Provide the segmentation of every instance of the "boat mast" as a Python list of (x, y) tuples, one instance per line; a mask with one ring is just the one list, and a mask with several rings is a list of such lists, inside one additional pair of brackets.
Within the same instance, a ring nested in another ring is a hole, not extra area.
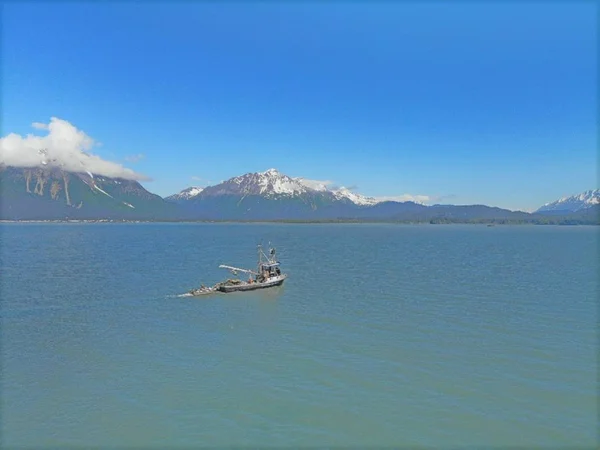
[(269, 255), (265, 254), (260, 243), (258, 246), (258, 271), (260, 274), (263, 264), (267, 264), (271, 265), (276, 263), (276, 258), (275, 254), (276, 254), (275, 248), (270, 247), (270, 241), (269, 244)]
[(262, 246), (260, 243), (258, 246), (258, 256), (257, 271), (258, 273), (262, 273), (261, 271), (263, 262), (262, 259)]

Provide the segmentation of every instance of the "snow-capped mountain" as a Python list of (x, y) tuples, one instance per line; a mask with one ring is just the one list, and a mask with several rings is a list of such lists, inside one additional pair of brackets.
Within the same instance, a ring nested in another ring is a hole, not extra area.
[(206, 187), (201, 191), (190, 197), (191, 190), (187, 189), (166, 199), (170, 202), (180, 204), (189, 216), (235, 219), (246, 218), (259, 219), (298, 219), (332, 217), (351, 217), (361, 213), (364, 208), (371, 208), (378, 205), (377, 200), (357, 194), (346, 188), (329, 189), (326, 183), (320, 182), (299, 177), (290, 177), (273, 168), (262, 172), (249, 173), (231, 178), (216, 185)]
[(575, 212), (590, 208), (600, 204), (600, 189), (596, 189), (594, 190), (588, 190), (579, 194), (562, 198), (553, 202), (546, 203), (535, 212), (541, 213), (546, 212), (556, 212), (560, 211), (569, 212)]
[(187, 201), (202, 194), (200, 198), (223, 195), (258, 196), (271, 200), (279, 200), (299, 198), (317, 195), (330, 202), (345, 201), (360, 206), (374, 205), (379, 202), (374, 198), (363, 196), (343, 187), (336, 189), (330, 189), (323, 183), (317, 182), (300, 177), (290, 177), (272, 168), (263, 172), (249, 173), (229, 179), (217, 185), (204, 188), (191, 187), (166, 198), (166, 200), (178, 202)]
[(313, 190), (297, 180), (281, 173), (275, 169), (270, 169), (264, 172), (254, 173), (249, 173), (229, 179), (215, 186), (206, 187), (203, 195), (222, 195), (227, 194), (258, 195), (267, 198), (277, 198), (281, 196), (288, 196), (292, 197), (301, 195)]
[(72, 172), (64, 170), (59, 166), (44, 163), (42, 167), (26, 168), (0, 166), (0, 217), (8, 219), (121, 218), (168, 217), (174, 206), (155, 194), (150, 193), (136, 181), (119, 178), (111, 178), (86, 171), (80, 172)]
[(176, 202), (183, 200), (188, 200), (196, 196), (202, 192), (205, 189), (201, 187), (190, 187), (183, 190), (177, 194), (174, 194), (165, 198), (165, 200), (169, 201)]

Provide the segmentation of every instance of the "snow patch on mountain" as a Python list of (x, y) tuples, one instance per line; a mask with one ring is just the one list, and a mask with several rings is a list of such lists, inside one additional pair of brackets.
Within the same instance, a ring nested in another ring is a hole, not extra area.
[(192, 187), (182, 191), (181, 196), (185, 197), (186, 198), (191, 198), (196, 196), (202, 192), (205, 189), (201, 187)]
[(92, 186), (97, 190), (111, 198), (115, 198), (113, 196), (109, 194), (105, 191), (95, 184)]
[(349, 200), (353, 203), (360, 206), (371, 206), (380, 202), (372, 197), (367, 197), (353, 192), (345, 187), (342, 187), (338, 189), (331, 191), (336, 199), (339, 200), (345, 199)]
[(300, 177), (290, 177), (278, 171), (277, 169), (272, 168), (262, 172), (247, 174), (233, 178), (232, 182), (242, 187), (244, 194), (258, 194), (268, 198), (276, 196), (288, 196), (292, 197), (301, 195), (310, 192), (325, 193), (329, 193), (337, 200), (346, 199), (357, 205), (373, 205), (377, 203), (377, 200), (371, 197), (366, 197), (356, 193), (344, 187), (337, 189), (329, 189), (327, 185), (331, 182), (326, 182), (308, 179)]
[(535, 212), (556, 211), (565, 211), (574, 212), (589, 208), (600, 203), (600, 189), (593, 190), (588, 190), (572, 196), (567, 196), (553, 202), (546, 203)]
[(200, 187), (193, 186), (185, 189), (178, 193), (170, 196), (165, 199), (172, 200), (187, 200), (197, 196), (198, 195), (202, 192), (203, 192), (204, 188)]
[(224, 182), (223, 184), (234, 184), (238, 186), (241, 194), (248, 195), (261, 195), (266, 197), (281, 196), (295, 196), (305, 193), (310, 189), (297, 180), (281, 173), (276, 169), (268, 169), (267, 171), (254, 173), (250, 173), (233, 178)]

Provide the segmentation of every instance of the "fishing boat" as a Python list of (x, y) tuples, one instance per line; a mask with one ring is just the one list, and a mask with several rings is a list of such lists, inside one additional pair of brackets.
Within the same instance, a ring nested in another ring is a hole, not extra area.
[(275, 248), (269, 248), (269, 255), (265, 254), (260, 244), (258, 247), (258, 260), (256, 270), (240, 268), (223, 264), (218, 267), (230, 270), (232, 274), (236, 276), (240, 273), (245, 273), (249, 275), (248, 280), (242, 280), (238, 278), (228, 279), (218, 283), (211, 287), (202, 286), (196, 289), (193, 289), (188, 293), (195, 296), (209, 294), (216, 292), (230, 293), (240, 291), (248, 291), (267, 288), (282, 285), (288, 275), (281, 272), (280, 263), (277, 259)]

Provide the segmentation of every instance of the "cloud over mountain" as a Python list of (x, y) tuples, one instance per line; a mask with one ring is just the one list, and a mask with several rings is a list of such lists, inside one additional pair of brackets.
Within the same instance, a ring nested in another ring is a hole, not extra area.
[(365, 197), (355, 192), (359, 187), (355, 185), (347, 186), (338, 185), (332, 181), (328, 180), (314, 180), (301, 177), (293, 178), (306, 186), (317, 191), (326, 191), (337, 192), (360, 203), (368, 203), (372, 204), (389, 201), (398, 202), (406, 202), (411, 201), (417, 203), (426, 204), (436, 200), (438, 198), (426, 195), (415, 195), (407, 194), (395, 196)]
[(113, 178), (121, 178), (131, 180), (149, 180), (149, 178), (117, 163), (105, 160), (88, 152), (96, 143), (91, 137), (65, 120), (52, 117), (49, 124), (34, 122), (31, 127), (49, 132), (46, 136), (37, 136), (30, 134), (22, 136), (15, 133), (11, 133), (4, 137), (0, 138), (0, 164), (8, 166), (27, 168), (32, 167), (55, 166), (71, 172), (87, 172)]
[(331, 188), (333, 181), (325, 180), (314, 180), (301, 177), (297, 177), (293, 179), (310, 188), (319, 191), (325, 191)]
[(436, 200), (437, 198), (426, 195), (419, 195), (403, 194), (405, 195), (393, 196), (387, 196), (375, 197), (378, 202), (390, 201), (397, 202), (404, 202), (413, 201), (411, 202), (426, 204)]

